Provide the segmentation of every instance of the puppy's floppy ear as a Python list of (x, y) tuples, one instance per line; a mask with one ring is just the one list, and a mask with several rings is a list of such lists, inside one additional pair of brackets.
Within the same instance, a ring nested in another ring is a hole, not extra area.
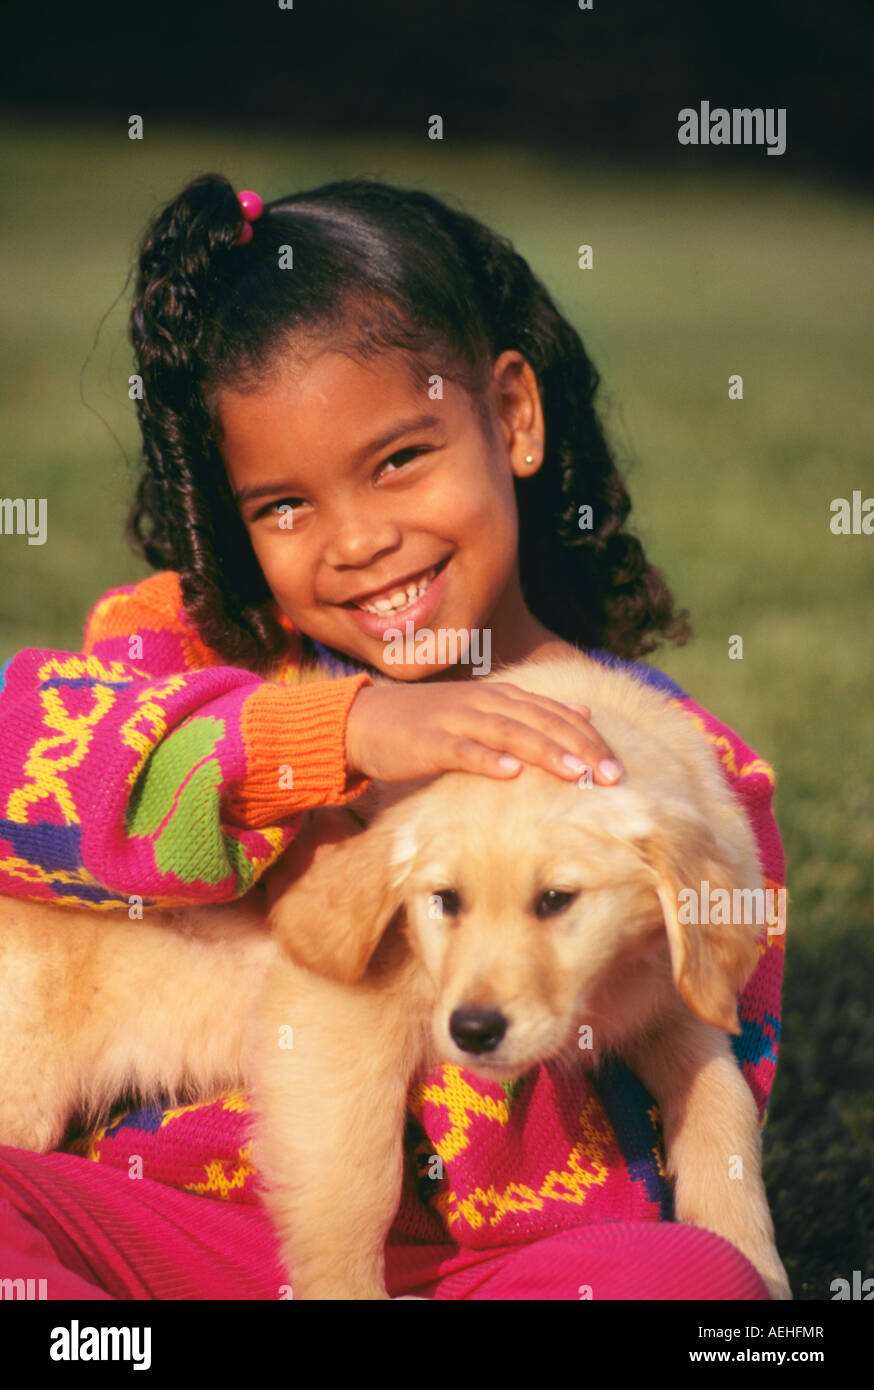
[(312, 865), (280, 895), (269, 912), (269, 922), (284, 951), (299, 964), (338, 982), (352, 984), (363, 976), (385, 930), (402, 903), (409, 863), (392, 863), (393, 835), (384, 823), (378, 823), (359, 834), (352, 836)]
[[(737, 996), (755, 967), (761, 925), (734, 920), (734, 889), (754, 889), (763, 887), (750, 828), (721, 817), (721, 826), (729, 830), (719, 841), (706, 823), (697, 819), (676, 819), (668, 815), (661, 828), (637, 846), (654, 875), (656, 889), (663, 912), (677, 991), (691, 1011), (703, 1021), (737, 1035), (740, 1031), (737, 1019)], [(728, 912), (716, 914), (717, 890), (728, 890)], [(716, 915), (729, 917), (729, 921), (700, 920)], [(709, 898), (709, 909), (703, 912), (705, 892)]]

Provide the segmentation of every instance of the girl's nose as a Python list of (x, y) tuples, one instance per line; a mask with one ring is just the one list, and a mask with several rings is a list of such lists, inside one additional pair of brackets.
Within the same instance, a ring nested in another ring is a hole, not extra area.
[(383, 554), (399, 548), (403, 533), (401, 527), (385, 516), (374, 515), (369, 509), (360, 509), (352, 507), (341, 522), (328, 522), (329, 531), (323, 554), (325, 562), (334, 567), (350, 565), (360, 568), (376, 562)]

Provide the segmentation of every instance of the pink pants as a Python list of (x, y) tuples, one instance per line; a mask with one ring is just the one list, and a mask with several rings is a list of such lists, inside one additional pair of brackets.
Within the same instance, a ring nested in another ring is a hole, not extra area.
[[(146, 1179), (131, 1180), (126, 1173), (68, 1154), (39, 1155), (0, 1145), (0, 1278), (43, 1280), (47, 1299), (274, 1300), (289, 1294), (271, 1225), (264, 1209), (189, 1194)], [(726, 1241), (702, 1229), (673, 1223), (617, 1222), (565, 1230), (528, 1245), (473, 1251), (453, 1246), (389, 1245), (385, 1254), (389, 1294), (411, 1293), (436, 1299), (527, 1300), (680, 1300), (691, 1299), (768, 1300), (767, 1290), (749, 1262)]]

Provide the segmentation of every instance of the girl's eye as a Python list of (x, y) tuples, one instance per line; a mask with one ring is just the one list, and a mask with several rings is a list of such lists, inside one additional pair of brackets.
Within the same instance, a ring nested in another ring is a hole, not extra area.
[(388, 464), (397, 464), (401, 461), (404, 463), (412, 461), (413, 458), (431, 451), (429, 446), (410, 446), (387, 459), (380, 467), (383, 468)]
[(297, 509), (291, 504), (302, 502), (306, 499), (286, 497), (266, 505), (255, 514), (254, 520), (260, 520), (263, 516), (271, 515), (272, 519), (281, 519), (282, 516), (287, 515)]
[[(273, 519), (295, 512), (298, 508), (295, 504), (307, 505), (306, 499), (295, 497), (286, 497), (265, 505), (256, 512), (253, 519), (257, 521), (268, 515)], [(409, 447), (384, 460), (380, 467), (380, 471), (390, 464), (399, 466), (412, 461), (415, 457), (430, 452), (434, 446), (427, 446), (421, 445)]]

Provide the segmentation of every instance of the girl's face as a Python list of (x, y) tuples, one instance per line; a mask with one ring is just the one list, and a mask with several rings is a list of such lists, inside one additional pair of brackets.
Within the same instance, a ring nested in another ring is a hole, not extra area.
[[(228, 479), (262, 571), (278, 604), (299, 631), (396, 679), (411, 681), (437, 676), (467, 678), (472, 670), (454, 665), (450, 637), (439, 641), (440, 630), (469, 634), (471, 653), (490, 651), (491, 665), (520, 659), (554, 637), (525, 609), (518, 574), (518, 521), (513, 479), (536, 471), (543, 457), (543, 418), (534, 372), (518, 352), (506, 351), (496, 360), (488, 394), (492, 431), (488, 431), (466, 390), (444, 378), (442, 399), (432, 400), (398, 355), (386, 352), (365, 363), (328, 347), (305, 361), (288, 358), (256, 393), (222, 392), (215, 403)], [(433, 665), (415, 659), (414, 634), (433, 632)], [(390, 645), (384, 634), (390, 629), (402, 635)]]

